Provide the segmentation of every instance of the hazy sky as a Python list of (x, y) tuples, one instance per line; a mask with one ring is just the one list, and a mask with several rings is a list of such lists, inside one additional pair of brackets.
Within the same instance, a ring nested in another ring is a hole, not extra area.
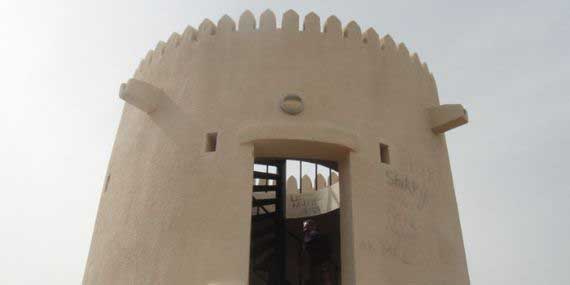
[(0, 105), (0, 191), (0, 284), (79, 284), (82, 278), (104, 177), (123, 103), (118, 97), (119, 84), (129, 79), (142, 57), (161, 40), (166, 40), (173, 31), (182, 32), (188, 23), (196, 28), (205, 16), (216, 22), (225, 12), (235, 19), (248, 7), (258, 16), (265, 8), (272, 8), (280, 20), (282, 12), (292, 7), (303, 16), (312, 10), (324, 18), (335, 13), (344, 24), (354, 19), (365, 29), (372, 26), (382, 35), (389, 33), (427, 61), (436, 78), (442, 103), (462, 103), (469, 111), (471, 122), (447, 135), (472, 285), (501, 285), (570, 284), (570, 189), (568, 185), (570, 134), (570, 1), (361, 1), (132, 1), (2, 1), (0, 5)]

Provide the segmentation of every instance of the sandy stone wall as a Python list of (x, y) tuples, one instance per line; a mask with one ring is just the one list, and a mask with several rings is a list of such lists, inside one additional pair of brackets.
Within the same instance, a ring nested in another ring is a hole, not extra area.
[[(163, 91), (148, 113), (130, 104), (125, 105), (108, 170), (108, 181), (102, 194), (83, 284), (247, 284), (253, 159), (257, 155), (285, 155), (295, 152), (297, 156), (339, 161), (341, 189), (342, 272), (343, 284), (469, 284), (460, 226), (444, 134), (433, 133), (428, 110), (439, 105), (436, 86), (432, 75), (416, 54), (411, 55), (404, 44), (397, 45), (388, 34), (381, 38), (372, 28), (363, 32), (354, 21), (343, 28), (335, 16), (328, 17), (321, 31), (321, 19), (315, 14), (308, 14), (301, 25), (297, 13), (288, 10), (278, 28), (273, 12), (267, 11), (257, 20), (250, 12), (245, 12), (236, 23), (226, 15), (216, 25), (207, 19), (196, 29), (189, 27), (180, 35), (175, 33), (146, 56), (133, 77)], [(304, 111), (297, 115), (286, 114), (278, 107), (284, 94), (297, 94), (303, 99)], [(390, 164), (381, 163), (379, 143), (390, 146)], [(217, 133), (216, 151), (206, 152), (207, 133)]]

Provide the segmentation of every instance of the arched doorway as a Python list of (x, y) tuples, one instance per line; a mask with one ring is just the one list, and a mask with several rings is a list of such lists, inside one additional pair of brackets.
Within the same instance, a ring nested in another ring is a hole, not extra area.
[[(254, 166), (252, 201), (251, 237), (250, 258), (250, 284), (314, 284), (314, 280), (318, 278), (330, 278), (331, 284), (339, 284), (341, 263), (340, 254), (340, 214), (339, 175), (337, 163), (330, 161), (286, 159), (256, 159)], [(314, 229), (310, 232), (304, 231), (303, 224), (310, 222)]]
[(303, 222), (311, 218), (318, 226), (319, 234), (326, 237), (328, 246), (327, 255), (330, 261), (330, 269), (334, 280), (332, 284), (340, 284), (343, 261), (342, 244), (350, 241), (351, 226), (349, 221), (350, 213), (344, 213), (344, 224), (341, 211), (343, 196), (350, 195), (347, 187), (342, 187), (342, 167), (348, 164), (348, 149), (341, 146), (318, 142), (296, 141), (266, 140), (255, 142), (255, 158), (253, 179), (250, 266), (250, 284), (311, 284), (311, 278), (315, 278), (315, 274), (311, 267), (311, 257), (303, 247), (304, 241)]

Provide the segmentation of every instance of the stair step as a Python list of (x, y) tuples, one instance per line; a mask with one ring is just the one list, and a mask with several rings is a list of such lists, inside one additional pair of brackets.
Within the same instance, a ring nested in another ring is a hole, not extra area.
[(261, 228), (257, 227), (252, 230), (251, 236), (251, 240), (254, 241), (263, 240), (263, 239), (275, 237), (275, 228), (273, 226), (269, 227)]
[(276, 241), (275, 237), (269, 237), (254, 242), (252, 246), (252, 249), (255, 257), (261, 256), (263, 253), (269, 250), (273, 250), (273, 249), (275, 245)]
[(253, 199), (252, 202), (253, 207), (258, 207), (268, 205), (275, 205), (277, 200), (275, 199)]
[(268, 236), (275, 235), (275, 223), (267, 223), (263, 224), (257, 223), (252, 225), (252, 229), (251, 234), (253, 239), (259, 239)]
[(264, 192), (273, 191), (277, 191), (278, 189), (277, 185), (254, 185), (253, 188), (253, 192)]
[(254, 270), (269, 272), (272, 268), (275, 257), (275, 253), (271, 251), (271, 253), (266, 254), (259, 259), (259, 263), (258, 261), (253, 267)]
[(252, 216), (252, 221), (256, 223), (258, 223), (262, 221), (275, 219), (275, 212), (271, 213), (267, 213), (255, 215)]
[(268, 173), (261, 172), (257, 171), (254, 171), (254, 178), (263, 179), (270, 179), (274, 180), (279, 179), (279, 175), (278, 174)]

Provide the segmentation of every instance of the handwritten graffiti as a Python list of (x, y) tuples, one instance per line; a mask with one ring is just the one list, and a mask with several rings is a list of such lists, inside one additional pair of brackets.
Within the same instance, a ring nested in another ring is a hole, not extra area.
[(427, 190), (419, 185), (417, 182), (410, 178), (406, 175), (398, 173), (392, 170), (386, 170), (385, 174), (387, 179), (387, 183), (392, 186), (398, 189), (403, 190), (404, 194), (408, 194), (408, 197), (400, 198), (406, 200), (401, 202), (402, 206), (409, 207), (410, 203), (415, 205), (415, 207), (419, 210), (423, 209), (426, 205), (428, 196)]
[(396, 259), (405, 264), (411, 264), (418, 263), (418, 259), (420, 252), (407, 249), (403, 246), (401, 241), (397, 241), (389, 242), (391, 241), (371, 240), (364, 240), (359, 242), (359, 249), (365, 252), (372, 254), (381, 254), (381, 255)]
[(292, 211), (296, 213), (301, 216), (310, 216), (319, 215), (321, 212), (318, 202), (315, 197), (311, 196), (310, 197), (298, 195), (289, 195), (289, 199), (288, 203), (290, 203), (290, 208), (288, 212)]
[(389, 187), (387, 208), (386, 210), (387, 218), (385, 226), (386, 231), (384, 236), (375, 243), (370, 241), (369, 244), (362, 246), (376, 249), (378, 253), (384, 256), (396, 259), (406, 264), (417, 264), (423, 262), (427, 254), (421, 245), (425, 235), (424, 223), (426, 219), (424, 211), (428, 204), (429, 193), (424, 185), (406, 174), (398, 172), (394, 170), (385, 170), (386, 183)]
[(413, 194), (417, 192), (419, 187), (417, 183), (409, 178), (405, 175), (399, 174), (394, 171), (390, 170), (386, 170), (386, 176), (388, 180), (388, 184), (389, 184), (403, 190), (409, 192), (407, 193)]
[(286, 213), (287, 218), (299, 218), (313, 216), (323, 214), (338, 209), (340, 204), (339, 195), (339, 184), (337, 182), (331, 186), (322, 188), (316, 191), (305, 191), (302, 193), (291, 193), (287, 194)]

